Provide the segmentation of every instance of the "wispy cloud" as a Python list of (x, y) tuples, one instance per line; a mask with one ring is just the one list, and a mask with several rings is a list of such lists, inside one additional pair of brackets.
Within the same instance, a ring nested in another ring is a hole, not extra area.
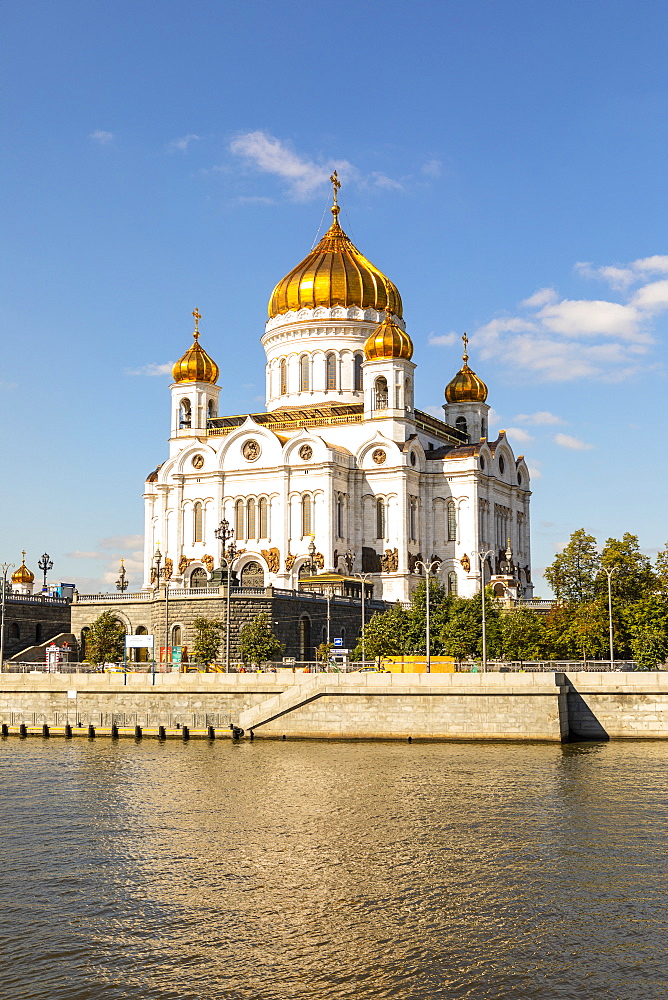
[(427, 177), (436, 178), (440, 177), (442, 173), (442, 162), (437, 159), (429, 159), (421, 166), (421, 173)]
[(93, 559), (98, 559), (103, 558), (102, 554), (98, 552), (78, 551), (72, 551), (74, 552), (65, 553), (66, 558), (78, 560)]
[(89, 134), (90, 139), (101, 145), (108, 145), (113, 141), (114, 137), (113, 133), (103, 130), (96, 130)]
[(555, 443), (561, 447), (571, 450), (582, 451), (591, 450), (594, 446), (575, 437), (561, 433), (557, 433), (554, 438)]
[(428, 340), (428, 344), (435, 346), (453, 346), (459, 338), (458, 334), (454, 332), (449, 332), (451, 333), (440, 335), (430, 334)]
[(536, 439), (521, 427), (509, 427), (505, 428), (507, 436), (512, 440), (522, 443), (527, 443)]
[(191, 133), (171, 141), (167, 146), (168, 151), (175, 151), (186, 152), (192, 143), (200, 140), (200, 136), (196, 134)]
[(136, 369), (126, 369), (126, 374), (132, 376), (149, 376), (147, 377), (163, 376), (171, 374), (174, 363), (149, 363)]
[(518, 422), (536, 425), (557, 425), (566, 423), (563, 419), (548, 411), (539, 411), (532, 414), (517, 414), (514, 419)]
[(298, 153), (289, 144), (265, 131), (257, 130), (238, 135), (230, 144), (232, 154), (241, 158), (252, 168), (279, 178), (285, 185), (290, 196), (296, 200), (304, 200), (316, 196), (327, 186), (332, 171), (336, 169), (341, 180), (347, 184), (353, 183), (360, 187), (390, 190), (400, 190), (404, 187), (400, 181), (378, 170), (365, 174), (349, 161), (332, 158), (315, 159)]

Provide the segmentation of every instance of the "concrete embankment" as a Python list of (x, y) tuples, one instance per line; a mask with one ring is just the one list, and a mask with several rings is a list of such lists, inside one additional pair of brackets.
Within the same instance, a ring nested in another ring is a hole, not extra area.
[(234, 725), (259, 738), (389, 739), (532, 740), (668, 738), (668, 673), (596, 673), (380, 674), (376, 673), (304, 675), (280, 672), (276, 674), (157, 674), (154, 680), (146, 674), (1, 674), (0, 679), (0, 722), (8, 735), (29, 734), (63, 734), (69, 726), (73, 735), (181, 736), (229, 736)]

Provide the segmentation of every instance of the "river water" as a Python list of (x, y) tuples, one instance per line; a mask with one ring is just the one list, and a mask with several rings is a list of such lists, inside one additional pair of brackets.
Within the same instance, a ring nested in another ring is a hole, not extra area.
[(33, 1000), (237, 1000), (416, 998), (649, 1000), (668, 996), (667, 856), (666, 852), (668, 743), (626, 743), (589, 745), (255, 742), (72, 741), (10, 738), (0, 741), (0, 996)]

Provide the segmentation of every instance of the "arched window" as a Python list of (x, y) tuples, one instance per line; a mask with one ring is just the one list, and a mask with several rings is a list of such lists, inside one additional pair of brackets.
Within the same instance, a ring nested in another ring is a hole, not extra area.
[(280, 394), (282, 395), (287, 393), (287, 363), (284, 357), (280, 361)]
[(194, 504), (193, 511), (193, 542), (198, 543), (203, 541), (203, 508), (202, 503), (198, 501)]
[(356, 354), (354, 358), (353, 385), (354, 390), (358, 391), (362, 391), (363, 386), (362, 379), (362, 368), (363, 358), (361, 354)]
[(182, 627), (179, 625), (173, 625), (171, 632), (171, 642), (172, 646), (182, 646)]
[(244, 500), (238, 499), (235, 505), (235, 535), (237, 539), (245, 538), (244, 513)]
[(327, 354), (326, 363), (326, 388), (329, 390), (335, 390), (337, 387), (337, 359), (334, 353)]
[(481, 436), (485, 438), (487, 437), (487, 422), (485, 418), (483, 417), (481, 421)]
[(190, 589), (203, 588), (207, 586), (207, 575), (205, 570), (201, 567), (195, 569), (191, 574), (189, 584)]
[[(145, 648), (136, 648), (134, 651), (135, 662), (144, 663), (148, 662), (149, 658), (149, 649)], [(135, 634), (144, 636), (148, 634), (147, 628), (143, 626), (138, 626), (135, 631)]]
[(310, 620), (307, 616), (303, 616), (299, 622), (299, 657), (300, 661), (306, 661), (310, 659), (311, 653), (311, 624)]
[(336, 501), (336, 523), (337, 537), (341, 538), (345, 538), (344, 523), (344, 502), (343, 497), (339, 494)]
[(300, 359), (300, 392), (308, 391), (310, 388), (309, 356), (303, 355)]
[(382, 499), (378, 499), (376, 503), (376, 535), (377, 539), (386, 539), (386, 508), (385, 503)]
[(313, 505), (313, 501), (310, 495), (305, 495), (302, 499), (302, 536), (307, 536), (313, 534), (314, 530)]
[(413, 392), (412, 379), (408, 376), (405, 381), (405, 407), (408, 411), (413, 409)]
[(414, 542), (417, 538), (417, 502), (413, 499), (410, 503), (409, 512), (409, 529), (410, 539)]
[(216, 417), (216, 409), (215, 404), (213, 400), (209, 400), (207, 408), (208, 418), (212, 419)]
[(181, 400), (179, 412), (179, 424), (180, 428), (191, 428), (191, 405), (189, 399), (185, 398)]
[(250, 498), (247, 503), (247, 533), (246, 537), (249, 539), (254, 539), (257, 537), (256, 526), (256, 502), (254, 498)]
[(455, 425), (458, 430), (465, 434), (468, 434), (467, 422), (465, 417), (460, 416), (456, 418)]
[(386, 378), (383, 376), (379, 376), (375, 382), (375, 409), (388, 409), (388, 386)]
[(259, 538), (264, 539), (269, 537), (268, 522), (268, 503), (267, 498), (262, 497), (259, 501), (258, 505), (259, 517)]
[(257, 561), (253, 561), (246, 564), (241, 571), (241, 585), (245, 587), (264, 587), (264, 572), (261, 565)]
[(448, 574), (448, 595), (453, 596), (457, 596), (457, 576), (455, 571), (450, 571)]
[(447, 541), (456, 541), (457, 537), (457, 528), (456, 505), (454, 501), (450, 500), (447, 505)]
[(42, 626), (40, 622), (35, 625), (35, 639), (37, 643), (41, 643), (42, 633)]
[(20, 639), (20, 627), (18, 623), (14, 622), (9, 625), (9, 638), (15, 640)]

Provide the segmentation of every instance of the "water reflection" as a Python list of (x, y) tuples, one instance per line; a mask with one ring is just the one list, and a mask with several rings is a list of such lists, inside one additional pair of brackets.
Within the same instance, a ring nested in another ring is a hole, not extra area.
[(13, 740), (0, 742), (3, 868), (0, 878), (0, 970), (7, 995), (85, 1000), (133, 998), (235, 998), (360, 998), (580, 998), (584, 993), (612, 999), (665, 996), (662, 950), (666, 865), (661, 848), (666, 809), (663, 777), (668, 751), (664, 744), (514, 745), (264, 742), (233, 744)]

